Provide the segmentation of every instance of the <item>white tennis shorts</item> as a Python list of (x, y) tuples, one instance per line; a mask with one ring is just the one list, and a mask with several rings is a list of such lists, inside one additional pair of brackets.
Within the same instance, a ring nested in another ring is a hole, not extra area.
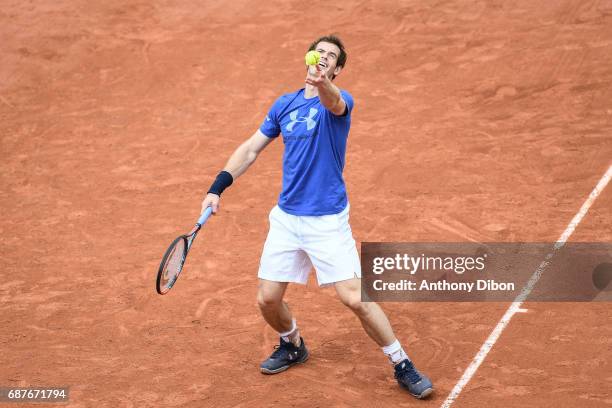
[(258, 277), (262, 279), (279, 282), (290, 282), (306, 284), (312, 267), (316, 269), (317, 281), (320, 286), (361, 276), (361, 267), (358, 253), (349, 223), (349, 204), (340, 214), (318, 216), (296, 216), (287, 213), (277, 206), (272, 209), (269, 216), (270, 228), (264, 247), (259, 268)]

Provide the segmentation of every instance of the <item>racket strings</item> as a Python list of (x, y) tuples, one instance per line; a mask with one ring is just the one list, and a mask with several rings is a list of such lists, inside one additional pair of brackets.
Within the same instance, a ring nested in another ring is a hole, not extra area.
[(164, 269), (164, 277), (166, 281), (170, 284), (172, 284), (180, 272), (184, 261), (185, 245), (184, 240), (180, 240), (174, 247), (167, 260), (166, 265)]

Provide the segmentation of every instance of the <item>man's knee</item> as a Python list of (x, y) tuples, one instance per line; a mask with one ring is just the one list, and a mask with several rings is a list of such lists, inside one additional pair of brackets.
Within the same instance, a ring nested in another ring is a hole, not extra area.
[(282, 300), (274, 296), (270, 296), (265, 294), (260, 291), (257, 296), (257, 300), (259, 308), (262, 309), (268, 309), (275, 308), (279, 306)]
[(369, 307), (368, 303), (361, 301), (361, 293), (352, 293), (341, 297), (342, 303), (350, 309), (356, 314), (360, 316), (366, 315), (369, 311)]
[(278, 308), (282, 303), (284, 292), (283, 287), (277, 287), (273, 285), (272, 286), (268, 284), (262, 284), (259, 288), (257, 296), (257, 300), (259, 308), (263, 310), (268, 310)]

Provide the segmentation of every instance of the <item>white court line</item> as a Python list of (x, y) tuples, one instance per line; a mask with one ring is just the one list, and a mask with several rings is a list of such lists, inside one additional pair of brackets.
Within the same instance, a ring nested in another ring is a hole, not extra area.
[(512, 318), (514, 314), (522, 311), (521, 306), (540, 278), (543, 272), (556, 251), (563, 247), (578, 225), (582, 220), (595, 200), (605, 188), (612, 178), (612, 164), (607, 170), (596, 186), (561, 235), (551, 251), (536, 269), (530, 279), (520, 293), (515, 299), (491, 333), (446, 399), (441, 406), (441, 408), (449, 408), (455, 401), (464, 388), (475, 374), (477, 370)]

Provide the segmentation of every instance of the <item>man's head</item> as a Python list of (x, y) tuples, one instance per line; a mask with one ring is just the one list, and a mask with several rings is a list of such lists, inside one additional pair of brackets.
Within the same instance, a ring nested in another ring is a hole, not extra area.
[(347, 57), (343, 42), (336, 36), (332, 35), (328, 35), (319, 38), (312, 43), (307, 51), (316, 50), (322, 55), (319, 64), (322, 71), (332, 80), (339, 74), (345, 65)]

